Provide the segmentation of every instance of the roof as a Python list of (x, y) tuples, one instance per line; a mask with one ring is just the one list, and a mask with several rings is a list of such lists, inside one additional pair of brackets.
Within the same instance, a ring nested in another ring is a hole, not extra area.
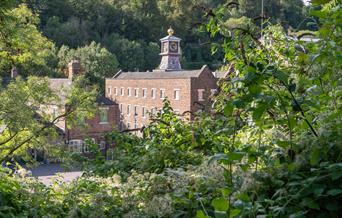
[(51, 89), (53, 89), (55, 91), (60, 90), (62, 88), (70, 88), (72, 84), (72, 80), (71, 80), (67, 78), (49, 78), (50, 85)]
[(122, 80), (143, 79), (184, 79), (195, 78), (199, 77), (204, 70), (204, 69), (209, 68), (205, 64), (201, 69), (197, 70), (190, 70), (172, 71), (156, 70), (152, 72), (119, 72), (112, 78), (115, 79)]
[(72, 84), (72, 80), (65, 78), (49, 78), (50, 88), (60, 97), (62, 101), (64, 101), (68, 94), (68, 92), (71, 88)]
[(216, 71), (214, 72), (213, 73), (214, 77), (217, 78), (225, 78), (228, 73), (228, 71)]
[(111, 105), (115, 105), (116, 103), (108, 98), (107, 98), (103, 96), (97, 96), (96, 98), (96, 102), (100, 105), (109, 105), (107, 106)]
[(177, 37), (173, 36), (167, 36), (165, 37), (160, 39), (160, 41), (181, 41), (181, 39)]

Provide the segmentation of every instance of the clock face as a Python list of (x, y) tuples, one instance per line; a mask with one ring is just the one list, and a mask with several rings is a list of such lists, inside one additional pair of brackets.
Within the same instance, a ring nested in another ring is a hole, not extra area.
[(178, 52), (178, 43), (176, 42), (170, 42), (169, 45), (170, 51), (173, 52)]

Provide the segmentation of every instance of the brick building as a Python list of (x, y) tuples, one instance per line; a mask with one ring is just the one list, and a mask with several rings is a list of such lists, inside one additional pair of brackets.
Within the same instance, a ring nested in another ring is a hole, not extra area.
[[(171, 27), (168, 31), (169, 35), (161, 39), (161, 62), (158, 68), (151, 72), (119, 72), (112, 78), (107, 78), (105, 82), (106, 92), (106, 97), (116, 102), (119, 106), (120, 114), (120, 129), (133, 129), (140, 128), (149, 122), (149, 118), (148, 113), (154, 113), (162, 108), (164, 99), (168, 98), (174, 111), (181, 114), (188, 111), (195, 112), (209, 105), (210, 97), (217, 91), (217, 79), (209, 68), (205, 66), (198, 70), (182, 70), (179, 58), (181, 54), (180, 43), (181, 39), (174, 36)], [(193, 120), (193, 115), (189, 114), (189, 118)]]
[[(89, 119), (86, 119), (83, 124), (69, 129), (65, 119), (61, 119), (55, 124), (63, 134), (63, 140), (68, 146), (70, 150), (86, 153), (88, 150), (84, 144), (84, 139), (90, 139), (99, 145), (100, 149), (104, 150), (106, 145), (104, 137), (105, 133), (109, 132), (118, 127), (120, 116), (117, 104), (111, 100), (103, 96), (97, 96), (96, 100), (97, 110), (94, 117)], [(68, 70), (65, 72), (68, 74), (68, 78), (49, 78), (50, 86), (60, 97), (63, 103), (72, 86), (73, 78), (83, 72), (79, 61), (71, 61), (68, 66)], [(50, 113), (56, 115), (64, 113), (67, 106), (62, 103), (62, 106), (52, 105), (49, 107)]]

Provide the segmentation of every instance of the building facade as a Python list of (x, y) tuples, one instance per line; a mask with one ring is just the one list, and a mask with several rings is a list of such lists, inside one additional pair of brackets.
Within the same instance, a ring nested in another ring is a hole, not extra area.
[(163, 101), (166, 97), (170, 102), (172, 107), (176, 113), (185, 114), (190, 119), (194, 118), (193, 114), (198, 110), (202, 110), (210, 105), (211, 96), (215, 94), (217, 90), (217, 80), (209, 68), (205, 66), (198, 70), (182, 70), (180, 62), (181, 49), (180, 44), (181, 40), (173, 35), (173, 29), (168, 30), (169, 35), (161, 39), (161, 62), (159, 68), (151, 72), (119, 72), (112, 78), (105, 79), (105, 87), (106, 89), (105, 96), (118, 104), (120, 113), (120, 121), (119, 123), (120, 129), (138, 129), (149, 123), (149, 113), (154, 114), (163, 107)]
[[(59, 119), (56, 125), (63, 134), (63, 140), (66, 145), (68, 145), (69, 149), (76, 152), (87, 153), (88, 149), (84, 143), (86, 139), (92, 140), (94, 143), (98, 144), (101, 150), (105, 150), (109, 145), (106, 144), (105, 133), (110, 132), (114, 129), (117, 129), (120, 119), (118, 104), (111, 100), (103, 96), (97, 96), (96, 101), (96, 111), (94, 117), (85, 120), (77, 126), (69, 127), (67, 122), (64, 118)], [(67, 72), (68, 78), (49, 78), (50, 87), (60, 96), (62, 102), (64, 101), (72, 87), (73, 79), (76, 76), (82, 74), (82, 70), (79, 61), (74, 60), (69, 63)], [(63, 104), (59, 105), (50, 105), (49, 108), (50, 113), (56, 117), (65, 112), (67, 105)]]

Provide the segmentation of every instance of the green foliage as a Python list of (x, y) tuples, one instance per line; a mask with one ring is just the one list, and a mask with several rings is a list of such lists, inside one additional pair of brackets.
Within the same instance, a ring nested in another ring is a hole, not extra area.
[[(0, 87), (0, 95), (1, 99), (0, 106), (0, 124), (1, 128), (0, 143), (0, 162), (7, 160), (16, 155), (27, 156), (27, 148), (42, 148), (52, 142), (58, 141), (55, 125), (62, 119), (67, 119), (71, 125), (77, 123), (77, 119), (83, 119), (90, 116), (94, 110), (94, 104), (96, 93), (95, 89), (88, 87), (84, 88), (84, 81), (80, 78), (74, 82), (67, 95), (58, 95), (64, 92), (58, 89), (58, 93), (50, 87), (48, 78), (29, 77), (27, 80), (18, 77), (10, 81), (8, 85), (4, 87)], [(50, 105), (55, 105), (58, 109), (57, 113), (51, 113)]]
[(75, 49), (71, 49), (66, 46), (62, 46), (59, 50), (57, 55), (58, 61), (58, 69), (65, 71), (69, 62), (76, 59), (80, 61), (84, 71), (85, 71), (85, 77), (94, 84), (97, 84), (100, 88), (103, 93), (104, 89), (104, 78), (108, 77), (112, 77), (118, 70), (118, 62), (115, 55), (111, 53), (106, 49), (102, 47), (94, 42), (91, 42), (89, 45)]
[[(1, 8), (0, 21), (0, 71), (2, 76), (9, 74), (11, 68), (16, 66), (18, 68), (23, 70), (26, 74), (33, 71), (35, 74), (46, 75), (50, 72), (45, 60), (48, 59), (51, 54), (51, 50), (53, 45), (48, 39), (41, 34), (37, 27), (39, 23), (39, 19), (37, 15), (33, 14), (25, 4), (21, 4), (17, 8), (7, 7)], [(43, 69), (49, 72), (42, 72)], [(9, 1), (9, 6), (12, 6)]]

